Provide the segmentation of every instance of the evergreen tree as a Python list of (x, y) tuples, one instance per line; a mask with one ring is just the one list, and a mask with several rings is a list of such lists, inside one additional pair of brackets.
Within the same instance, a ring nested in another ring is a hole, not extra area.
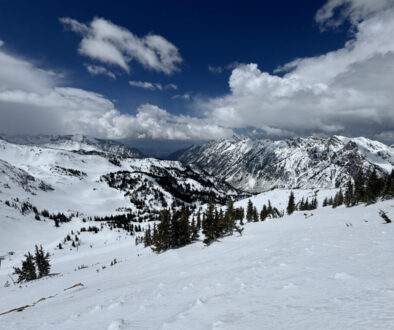
[(360, 202), (364, 201), (364, 176), (362, 171), (361, 168), (357, 174), (354, 185), (354, 203), (357, 204)]
[(196, 221), (194, 217), (193, 216), (191, 227), (191, 241), (196, 241), (199, 237), (199, 229)]
[(210, 245), (209, 244), (216, 239), (215, 232), (215, 208), (214, 204), (212, 200), (210, 200), (210, 201), (207, 208), (205, 213), (204, 214), (202, 225), (202, 231), (205, 236), (205, 238), (203, 241), (206, 245)]
[(326, 207), (328, 204), (328, 199), (329, 198), (325, 197), (323, 203), (323, 207)]
[(230, 197), (227, 202), (227, 206), (226, 211), (224, 217), (225, 226), (224, 230), (226, 234), (232, 234), (235, 228), (236, 224), (236, 216), (234, 208), (234, 203), (232, 199)]
[(291, 190), (288, 202), (287, 211), (288, 215), (290, 215), (294, 212), (295, 208), (295, 201), (294, 194)]
[(339, 192), (335, 195), (332, 207), (334, 208), (338, 206), (343, 205), (344, 201), (344, 197), (343, 195), (342, 188), (340, 188)]
[(317, 197), (314, 197), (311, 202), (310, 205), (310, 210), (317, 209), (318, 205)]
[(248, 222), (254, 221), (253, 220), (253, 215), (254, 211), (253, 207), (254, 207), (252, 202), (249, 198), (248, 202), (246, 214), (246, 218)]
[(371, 203), (375, 202), (381, 190), (381, 183), (378, 177), (377, 176), (376, 169), (374, 168), (368, 179), (365, 191), (365, 194), (366, 202)]
[(201, 221), (201, 210), (199, 209), (197, 213), (197, 220), (196, 225), (198, 229), (199, 230), (200, 230), (202, 226)]
[(25, 256), (26, 260), (22, 261), (22, 266), (21, 270), (19, 267), (14, 267), (14, 272), (13, 274), (18, 276), (17, 282), (19, 283), (25, 281), (29, 281), (33, 280), (37, 278), (36, 269), (34, 263), (34, 258), (29, 251)]
[(152, 244), (151, 229), (150, 224), (145, 231), (145, 233), (143, 241), (145, 247), (151, 246)]
[(191, 243), (191, 233), (192, 235), (189, 219), (189, 212), (187, 208), (182, 208), (179, 219), (179, 236), (178, 241), (176, 246), (181, 247), (179, 246), (184, 246)]
[(165, 251), (171, 247), (171, 242), (172, 236), (171, 229), (171, 212), (167, 209), (165, 209), (160, 212), (159, 218), (160, 222), (157, 227), (156, 234), (154, 235), (153, 242), (153, 246), (154, 244), (153, 250), (159, 253), (163, 251)]
[(298, 209), (301, 211), (303, 211), (305, 208), (305, 204), (304, 197), (302, 197), (300, 204)]
[(259, 220), (257, 209), (256, 207), (253, 207), (253, 217), (252, 215), (253, 222), (258, 222)]
[(38, 271), (38, 276), (41, 277), (46, 276), (49, 274), (51, 266), (49, 260), (50, 256), (49, 252), (45, 253), (42, 246), (41, 245), (39, 249), (37, 245), (35, 245), (35, 253), (34, 260), (36, 264)]
[(261, 221), (265, 221), (268, 215), (267, 206), (264, 204), (261, 211), (260, 216)]
[(392, 170), (390, 175), (387, 176), (384, 183), (384, 187), (383, 196), (388, 198), (392, 197), (390, 198), (394, 197), (394, 170)]
[(347, 184), (347, 185), (344, 197), (344, 202), (347, 207), (351, 206), (353, 202), (354, 196), (354, 190), (353, 185), (351, 180), (349, 180)]

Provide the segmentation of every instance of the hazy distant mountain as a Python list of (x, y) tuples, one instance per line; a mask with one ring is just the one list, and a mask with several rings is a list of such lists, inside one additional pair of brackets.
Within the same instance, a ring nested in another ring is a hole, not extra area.
[(96, 153), (110, 156), (114, 156), (124, 158), (141, 158), (145, 156), (138, 150), (127, 146), (119, 142), (111, 140), (101, 139), (83, 135), (37, 135), (33, 136), (25, 135), (16, 135), (12, 136), (6, 135), (0, 135), (0, 138), (8, 142), (16, 144), (25, 145), (38, 146), (48, 148), (64, 150), (82, 153), (89, 153), (93, 154)]

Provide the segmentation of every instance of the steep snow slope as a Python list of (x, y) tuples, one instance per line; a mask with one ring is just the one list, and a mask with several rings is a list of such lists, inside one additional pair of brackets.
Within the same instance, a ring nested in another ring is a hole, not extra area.
[[(50, 148), (12, 144), (0, 139), (0, 201), (16, 198), (20, 200), (28, 200), (40, 209), (47, 209), (52, 212), (79, 212), (90, 216), (97, 215), (109, 215), (113, 213), (122, 212), (127, 209), (136, 212), (138, 203), (140, 211), (162, 207), (162, 202), (169, 206), (175, 201), (194, 203), (206, 202), (211, 195), (218, 201), (224, 201), (227, 195), (239, 195), (236, 191), (230, 186), (192, 166), (188, 166), (176, 161), (161, 161), (153, 159), (117, 158), (108, 158), (98, 154), (80, 154), (73, 152)], [(191, 189), (188, 195), (181, 195), (177, 192)], [(109, 180), (112, 174), (114, 180)]]
[(100, 139), (83, 135), (35, 135), (31, 136), (25, 135), (17, 135), (13, 136), (5, 135), (0, 135), (0, 139), (4, 140), (8, 142), (22, 145), (37, 146), (48, 148), (85, 153), (95, 153), (107, 156), (114, 156), (124, 158), (128, 157), (131, 158), (141, 158), (144, 156), (138, 150), (126, 146), (121, 143), (115, 141)]
[(206, 144), (193, 146), (176, 158), (186, 163), (198, 165), (214, 175), (225, 180), (237, 188), (252, 192), (262, 192), (276, 187), (283, 188), (332, 188), (344, 185), (350, 178), (354, 178), (360, 168), (365, 172), (371, 171), (374, 166), (379, 173), (387, 172), (394, 168), (394, 149), (379, 142), (361, 138), (347, 138), (339, 136), (335, 136), (329, 139), (313, 138), (315, 137), (291, 139), (279, 141), (261, 140), (237, 137), (210, 142)]
[[(394, 219), (394, 202), (390, 200), (367, 206), (328, 208), (320, 208), (311, 212), (295, 212), (292, 216), (247, 224), (242, 237), (231, 236), (204, 248), (201, 242), (157, 255), (139, 245), (135, 246), (131, 238), (120, 232), (105, 230), (96, 234), (84, 233), (80, 250), (54, 250), (55, 244), (73, 227), (75, 231), (82, 223), (72, 222), (56, 229), (47, 222), (33, 221), (10, 209), (0, 208), (1, 213), (7, 221), (8, 234), (0, 227), (0, 251), (5, 251), (4, 244), (17, 253), (4, 259), (0, 273), (0, 314), (21, 306), (36, 304), (21, 311), (0, 315), (0, 328), (7, 329), (192, 329), (391, 329), (393, 320), (394, 292), (392, 251), (394, 247), (394, 224), (383, 224), (377, 212), (384, 209), (390, 218)], [(3, 286), (14, 264), (18, 264), (25, 247), (40, 243), (52, 253), (53, 272), (61, 274), (20, 285)], [(256, 200), (270, 199), (273, 204), (285, 203), (289, 192), (278, 192), (276, 201), (272, 191), (269, 196), (259, 195)], [(25, 241), (7, 239), (11, 233)], [(109, 266), (114, 257), (120, 262), (115, 265)], [(88, 268), (77, 270), (83, 264)], [(237, 203), (246, 205), (247, 200)], [(31, 234), (26, 236), (23, 230)]]

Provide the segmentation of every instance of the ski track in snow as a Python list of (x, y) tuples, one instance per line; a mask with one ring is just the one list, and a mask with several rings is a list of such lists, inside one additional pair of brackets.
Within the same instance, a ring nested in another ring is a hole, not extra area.
[[(378, 213), (381, 208), (394, 219), (394, 201), (385, 201), (374, 205), (349, 208), (320, 208), (311, 212), (296, 212), (291, 216), (246, 225), (243, 237), (234, 236), (225, 238), (205, 248), (201, 242), (157, 255), (149, 249), (134, 245), (134, 237), (106, 230), (97, 234), (84, 233), (81, 237), (83, 243), (79, 250), (54, 250), (56, 240), (73, 227), (77, 229), (81, 226), (74, 221), (56, 229), (50, 222), (45, 223), (19, 216), (30, 232), (25, 244), (43, 243), (52, 252), (52, 272), (61, 274), (17, 286), (3, 287), (14, 264), (19, 264), (25, 245), (15, 245), (16, 254), (4, 260), (0, 272), (0, 313), (35, 302), (41, 298), (54, 296), (20, 312), (14, 312), (0, 316), (0, 329), (215, 329), (390, 329), (394, 323), (394, 301), (393, 224), (384, 224)], [(289, 192), (275, 191), (255, 196), (253, 200), (257, 205), (270, 198), (273, 205), (284, 204)], [(115, 258), (120, 262), (112, 267), (108, 264)], [(89, 268), (73, 271), (82, 263)], [(0, 246), (0, 250), (12, 250), (12, 246)], [(84, 285), (64, 291), (79, 282)], [(236, 205), (247, 205), (245, 199)], [(344, 224), (351, 223), (351, 228)]]

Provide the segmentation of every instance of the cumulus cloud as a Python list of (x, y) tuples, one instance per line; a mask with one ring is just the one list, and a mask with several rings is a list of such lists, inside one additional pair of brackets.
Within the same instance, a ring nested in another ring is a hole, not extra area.
[(141, 81), (129, 81), (129, 83), (131, 86), (145, 89), (152, 90), (158, 90), (162, 91), (164, 89), (170, 89), (174, 90), (178, 89), (178, 86), (174, 84), (168, 84), (164, 85), (160, 83), (156, 83)]
[(111, 78), (112, 79), (116, 79), (116, 75), (111, 71), (105, 68), (105, 67), (94, 65), (90, 65), (86, 64), (85, 66), (87, 70), (90, 74), (94, 76), (99, 75), (105, 75)]
[[(53, 72), (40, 69), (28, 61), (17, 57), (0, 50), (0, 132), (15, 134), (35, 134), (39, 133), (58, 134), (69, 134), (78, 133), (107, 138), (117, 139), (134, 138), (197, 140), (228, 136), (232, 133), (231, 129), (223, 128), (204, 119), (183, 115), (174, 115), (165, 110), (150, 104), (141, 105), (137, 110), (135, 115), (121, 113), (112, 102), (100, 94), (78, 88), (66, 87), (61, 87), (57, 77)], [(173, 90), (174, 86), (168, 85)]]
[[(319, 56), (297, 59), (280, 67), (275, 73), (282, 72), (283, 76), (261, 71), (256, 64), (240, 65), (232, 71), (229, 81), (230, 93), (224, 96), (200, 102), (199, 109), (214, 122), (219, 123), (225, 127), (239, 128), (254, 127), (260, 128), (267, 127), (275, 130), (271, 134), (295, 132), (299, 134), (335, 134), (375, 136), (381, 132), (392, 131), (394, 126), (394, 95), (391, 90), (394, 83), (394, 10), (387, 1), (367, 7), (367, 2), (359, 2), (365, 3), (365, 7), (357, 5), (351, 1), (329, 1), (326, 8), (334, 8), (334, 4), (349, 3), (347, 14), (355, 25), (351, 38), (343, 48)], [(322, 15), (322, 10), (318, 19), (323, 23), (334, 18), (331, 14)], [(392, 136), (386, 133), (386, 137)]]
[(126, 28), (116, 25), (106, 19), (95, 17), (88, 25), (71, 18), (64, 17), (59, 20), (66, 28), (82, 36), (78, 50), (80, 54), (103, 63), (118, 66), (127, 72), (130, 71), (129, 63), (134, 60), (141, 64), (144, 68), (155, 71), (170, 74), (179, 70), (179, 66), (182, 62), (182, 58), (178, 51), (177, 47), (160, 35), (150, 34), (143, 37), (138, 37)]

